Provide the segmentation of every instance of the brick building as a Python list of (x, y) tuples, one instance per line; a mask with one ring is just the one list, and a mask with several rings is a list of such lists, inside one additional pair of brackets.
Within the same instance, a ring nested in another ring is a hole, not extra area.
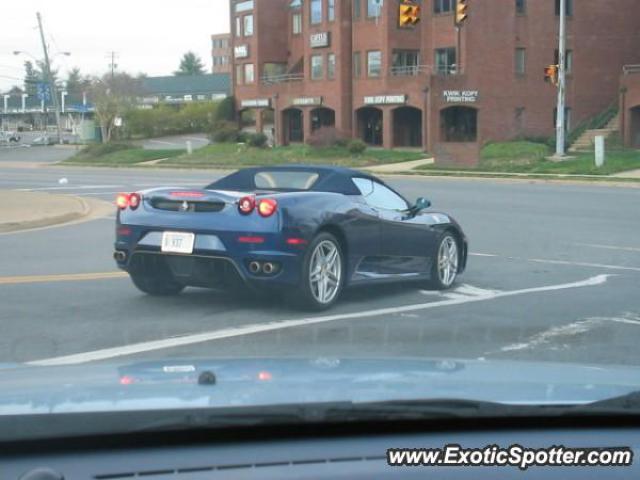
[[(434, 152), (439, 162), (475, 163), (482, 144), (520, 137), (547, 137), (553, 134), (557, 90), (544, 80), (544, 67), (557, 61), (557, 41), (559, 0), (468, 0), (469, 18), (458, 31), (454, 25), (455, 0), (422, 0), (421, 22), (415, 27), (399, 27), (399, 0), (230, 0), (233, 59), (232, 75), (238, 111), (253, 111), (258, 129), (264, 128), (264, 118), (273, 118), (276, 140), (280, 144), (308, 139), (314, 130), (322, 126), (333, 126), (351, 136), (364, 139), (367, 143), (388, 147), (411, 146)], [(636, 0), (567, 0), (568, 32), (567, 130), (572, 128), (618, 101), (619, 79), (623, 65), (640, 63), (640, 2)]]
[(211, 35), (212, 49), (212, 73), (231, 73), (231, 36), (228, 34), (216, 34)]

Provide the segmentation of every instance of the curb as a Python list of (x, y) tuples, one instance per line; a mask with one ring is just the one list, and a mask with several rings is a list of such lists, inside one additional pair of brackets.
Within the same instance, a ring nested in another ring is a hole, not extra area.
[(62, 224), (78, 220), (88, 216), (92, 211), (90, 204), (84, 199), (80, 197), (74, 196), (72, 198), (80, 204), (80, 209), (75, 211), (68, 211), (64, 213), (49, 216), (27, 221), (19, 222), (10, 222), (0, 223), (0, 233), (10, 233)]

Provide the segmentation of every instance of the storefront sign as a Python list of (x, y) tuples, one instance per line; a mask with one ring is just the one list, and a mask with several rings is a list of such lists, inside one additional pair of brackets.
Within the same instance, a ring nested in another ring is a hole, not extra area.
[(300, 106), (317, 106), (322, 105), (323, 97), (319, 96), (315, 97), (304, 97), (294, 98), (291, 105)]
[(383, 95), (379, 96), (364, 96), (364, 105), (378, 105), (401, 104), (405, 104), (407, 100), (407, 95)]
[(443, 93), (446, 103), (473, 103), (477, 102), (479, 95), (479, 91), (475, 90), (445, 90)]
[(249, 46), (245, 44), (246, 45), (238, 45), (234, 47), (234, 57), (237, 58), (247, 58), (249, 55)]
[(330, 32), (322, 32), (318, 33), (310, 34), (310, 48), (322, 48), (330, 46)]
[(270, 99), (266, 98), (267, 99), (258, 99), (242, 100), (241, 103), (241, 107), (243, 108), (268, 107), (270, 106)]

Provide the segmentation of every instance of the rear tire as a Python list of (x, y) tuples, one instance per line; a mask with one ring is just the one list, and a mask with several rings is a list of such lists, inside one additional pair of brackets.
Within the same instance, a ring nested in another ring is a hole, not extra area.
[(449, 231), (445, 231), (439, 238), (432, 253), (433, 260), (431, 265), (430, 278), (428, 284), (429, 288), (436, 290), (446, 290), (451, 288), (454, 284), (457, 278), (460, 262), (460, 246), (454, 234)]
[(300, 285), (293, 300), (307, 310), (321, 311), (332, 307), (338, 299), (343, 289), (346, 270), (343, 253), (339, 242), (331, 233), (323, 232), (316, 236), (310, 244), (303, 260)]
[(130, 271), (129, 274), (134, 285), (141, 291), (147, 294), (155, 296), (170, 296), (179, 294), (186, 286), (176, 280), (164, 261), (154, 261), (152, 262), (143, 262)]

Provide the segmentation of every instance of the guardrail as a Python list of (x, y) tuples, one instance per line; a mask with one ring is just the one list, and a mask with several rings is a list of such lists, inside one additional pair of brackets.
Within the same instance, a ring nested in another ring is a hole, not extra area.
[(294, 82), (299, 82), (304, 80), (304, 74), (300, 73), (294, 74), (269, 75), (261, 76), (261, 83), (265, 85), (270, 85), (283, 83)]
[(630, 65), (627, 65), (623, 66), (623, 72), (625, 75), (630, 74), (640, 73), (640, 64), (634, 64)]

